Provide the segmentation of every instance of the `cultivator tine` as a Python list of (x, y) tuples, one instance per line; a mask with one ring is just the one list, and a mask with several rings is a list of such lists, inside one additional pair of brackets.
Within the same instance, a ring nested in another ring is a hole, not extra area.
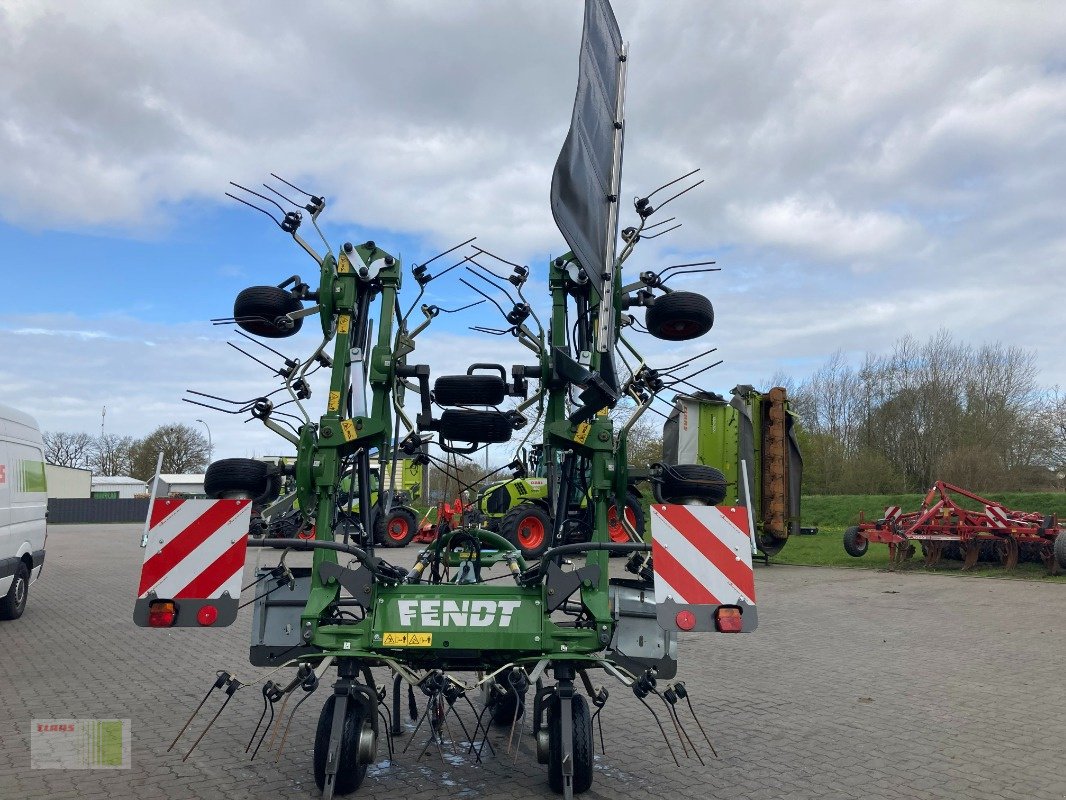
[(981, 551), (981, 546), (979, 541), (975, 539), (970, 539), (962, 545), (964, 556), (962, 564), (962, 570), (969, 570), (974, 568), (978, 561)]
[(943, 543), (938, 541), (931, 541), (924, 544), (924, 557), (926, 567), (934, 567), (940, 562), (943, 552)]
[(1012, 571), (1018, 566), (1020, 550), (1019, 549), (1018, 541), (1012, 537), (1001, 540), (1000, 546), (1000, 555), (1003, 566), (1006, 571)]

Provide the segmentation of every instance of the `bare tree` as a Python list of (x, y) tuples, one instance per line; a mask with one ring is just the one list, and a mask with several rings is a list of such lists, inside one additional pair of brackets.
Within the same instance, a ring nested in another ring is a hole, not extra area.
[(131, 464), (130, 457), (135, 441), (132, 436), (121, 436), (117, 434), (105, 434), (94, 439), (90, 465), (95, 475), (102, 476), (129, 476), (131, 472)]
[(95, 446), (95, 440), (89, 434), (82, 432), (44, 432), (43, 437), (46, 461), (50, 464), (66, 467), (79, 468), (87, 468), (91, 463)]

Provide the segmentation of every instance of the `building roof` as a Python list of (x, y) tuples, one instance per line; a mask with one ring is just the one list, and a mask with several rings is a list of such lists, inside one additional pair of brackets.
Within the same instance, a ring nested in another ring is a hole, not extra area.
[(91, 480), (93, 485), (99, 484), (126, 485), (139, 485), (144, 486), (147, 482), (127, 476), (93, 476)]
[(161, 473), (159, 476), (160, 480), (169, 484), (176, 483), (203, 483), (205, 479), (205, 474), (165, 474)]

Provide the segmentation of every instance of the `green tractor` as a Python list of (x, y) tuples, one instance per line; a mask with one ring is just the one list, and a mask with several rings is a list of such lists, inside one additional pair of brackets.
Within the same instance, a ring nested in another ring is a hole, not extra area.
[[(550, 495), (549, 466), (544, 457), (544, 445), (537, 444), (520, 460), (526, 462), (514, 478), (485, 485), (479, 492), (476, 501), (477, 513), (484, 527), (498, 533), (517, 546), (526, 559), (538, 559), (550, 544), (553, 527), (553, 513)], [(568, 542), (590, 541), (592, 530), (588, 501), (587, 475), (584, 481), (575, 485), (567, 515)], [(641, 479), (638, 470), (631, 469), (626, 495), (624, 517), (629, 526), (643, 539), (645, 520), (641, 495), (636, 485)], [(623, 543), (633, 541), (617, 511), (616, 505), (612, 503), (608, 511), (609, 536), (612, 542)]]
[(763, 394), (747, 384), (733, 388), (731, 401), (715, 393), (702, 392), (676, 396), (674, 410), (664, 424), (663, 463), (653, 466), (653, 483), (658, 503), (660, 488), (667, 483), (679, 485), (696, 479), (701, 471), (714, 471), (716, 478), (724, 484), (720, 501), (732, 505), (750, 506), (756, 530), (758, 547), (768, 557), (781, 551), (789, 536), (799, 533), (802, 460), (795, 434), (796, 415), (790, 411), (786, 390), (778, 386)]

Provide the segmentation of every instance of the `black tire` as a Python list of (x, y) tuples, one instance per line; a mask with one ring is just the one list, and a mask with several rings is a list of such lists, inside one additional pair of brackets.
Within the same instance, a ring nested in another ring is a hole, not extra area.
[(525, 707), (525, 691), (521, 696), (515, 693), (508, 679), (511, 669), (507, 669), (497, 677), (497, 682), (509, 689), (505, 694), (495, 693), (490, 712), (493, 723), (498, 726), (511, 726), (516, 718), (516, 707), (517, 709), (517, 719), (521, 719), (524, 715)]
[(418, 522), (416, 514), (412, 509), (402, 506), (393, 506), (388, 515), (380, 514), (375, 522), (375, 541), (385, 547), (392, 548), (399, 548), (407, 546), (414, 538), (417, 532)]
[(0, 619), (7, 620), (15, 620), (22, 616), (27, 604), (30, 575), (30, 571), (25, 562), (20, 560), (7, 593), (0, 601)]
[(540, 506), (533, 503), (520, 503), (505, 514), (499, 524), (499, 534), (517, 547), (525, 560), (537, 559), (550, 547), (553, 530), (551, 518), (547, 511)]
[(289, 292), (276, 286), (256, 286), (245, 289), (239, 293), (234, 303), (233, 315), (237, 325), (249, 333), (266, 338), (286, 338), (298, 332), (302, 326), (303, 318), (289, 319), (285, 316), (302, 308), (301, 302)]
[(496, 406), (504, 401), (506, 394), (506, 386), (503, 380), (495, 375), (463, 375), (459, 376), (443, 376), (434, 381), (433, 400), (443, 406)]
[(438, 429), (443, 439), (459, 442), (478, 443), (501, 443), (509, 441), (513, 431), (510, 421), (505, 414), (493, 411), (456, 410), (450, 409), (442, 412)]
[(691, 501), (696, 501), (711, 505), (716, 505), (724, 500), (726, 495), (726, 479), (722, 472), (713, 467), (703, 465), (684, 464), (663, 467), (661, 479), (653, 484), (656, 501), (661, 503), (680, 504)]
[(646, 311), (645, 324), (650, 334), (662, 340), (671, 341), (685, 341), (697, 338), (707, 333), (713, 327), (714, 319), (713, 306), (708, 298), (693, 292), (677, 291), (657, 297), (652, 305)]
[(858, 526), (851, 526), (845, 532), (843, 538), (843, 543), (845, 551), (851, 556), (856, 558), (861, 557), (867, 552), (869, 543), (867, 538), (861, 534)]
[[(591, 788), (593, 778), (594, 746), (591, 716), (587, 702), (583, 695), (575, 694), (571, 701), (573, 733), (573, 751), (574, 759), (573, 790), (575, 794), (584, 793)], [(556, 793), (563, 793), (561, 729), (560, 699), (554, 694), (548, 701), (547, 718), (549, 745), (548, 776), (549, 787)]]
[(253, 459), (239, 458), (231, 458), (214, 462), (207, 467), (204, 483), (204, 490), (209, 498), (216, 499), (226, 496), (242, 495), (253, 500), (253, 505), (262, 505), (273, 499), (280, 490), (280, 476), (270, 475), (270, 467), (267, 463)]
[[(351, 697), (348, 702), (343, 728), (338, 768), (335, 779), (334, 792), (338, 795), (349, 794), (358, 788), (365, 777), (368, 765), (358, 763), (358, 744), (360, 733), (367, 721), (367, 715), (365, 705), (359, 697)], [(336, 695), (331, 695), (324, 704), (317, 724), (313, 755), (313, 769), (315, 782), (321, 792), (325, 788), (325, 770), (336, 701)]]
[(1057, 535), (1054, 544), (1054, 556), (1060, 568), (1066, 569), (1066, 530), (1062, 530)]

